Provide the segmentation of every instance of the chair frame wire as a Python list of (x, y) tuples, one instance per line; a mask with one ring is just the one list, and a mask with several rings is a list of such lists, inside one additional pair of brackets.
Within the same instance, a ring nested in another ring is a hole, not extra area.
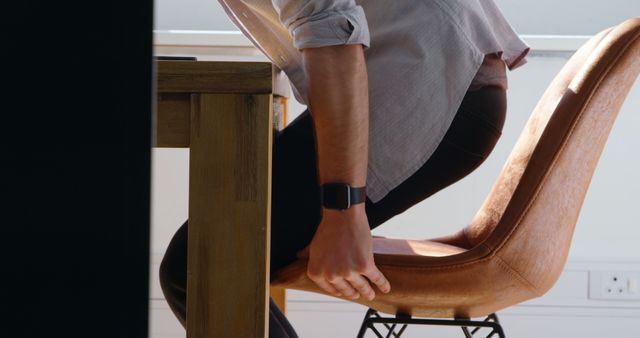
[[(419, 318), (413, 318), (409, 315), (403, 314), (398, 314), (394, 317), (382, 317), (379, 312), (370, 308), (366, 313), (358, 334), (356, 338), (363, 338), (369, 329), (379, 338), (400, 338), (402, 334), (410, 324), (421, 325), (446, 326), (456, 326), (461, 328), (465, 338), (474, 338), (474, 335), (482, 328), (488, 328), (492, 330), (485, 337), (491, 338), (497, 335), (498, 338), (506, 338), (504, 331), (499, 321), (498, 316), (494, 313), (487, 316), (484, 320), (478, 321), (467, 318), (443, 319)], [(382, 333), (373, 325), (381, 323), (387, 331), (386, 336)], [(400, 326), (399, 330), (396, 333), (396, 326)]]

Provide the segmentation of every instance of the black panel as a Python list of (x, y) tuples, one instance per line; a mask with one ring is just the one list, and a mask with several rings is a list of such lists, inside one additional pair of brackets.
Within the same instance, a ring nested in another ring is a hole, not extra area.
[(0, 337), (146, 337), (148, 321), (149, 220), (152, 83), (152, 0), (65, 1), (21, 0), (0, 5), (0, 158)]

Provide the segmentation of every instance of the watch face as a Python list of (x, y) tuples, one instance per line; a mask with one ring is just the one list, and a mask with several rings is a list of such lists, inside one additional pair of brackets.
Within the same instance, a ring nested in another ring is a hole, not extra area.
[(322, 195), (322, 202), (324, 207), (332, 209), (337, 209), (342, 210), (350, 208), (351, 205), (350, 186), (346, 184), (335, 183), (337, 184), (324, 184), (321, 189)]

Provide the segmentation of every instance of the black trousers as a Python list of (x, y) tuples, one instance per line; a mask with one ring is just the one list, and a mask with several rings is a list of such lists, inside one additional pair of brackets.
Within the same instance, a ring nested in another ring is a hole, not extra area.
[[(487, 86), (477, 90), (467, 92), (447, 133), (435, 152), (419, 170), (376, 203), (366, 200), (366, 212), (371, 229), (376, 227), (444, 188), (463, 178), (474, 170), (488, 157), (501, 135), (506, 113), (506, 93), (504, 89), (493, 86)], [(308, 108), (284, 129), (274, 140), (273, 151), (272, 191), (271, 254), (271, 272), (296, 260), (295, 254), (310, 242), (320, 221), (320, 208), (318, 190), (314, 128)], [(188, 222), (185, 222), (175, 234), (170, 243), (160, 267), (160, 280), (163, 292), (173, 312), (184, 326), (186, 319), (186, 278)], [(298, 337), (290, 324), (274, 303), (270, 299), (269, 338)]]

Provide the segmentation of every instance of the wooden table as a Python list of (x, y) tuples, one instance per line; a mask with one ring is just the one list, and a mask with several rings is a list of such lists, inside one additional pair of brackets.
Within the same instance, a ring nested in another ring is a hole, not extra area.
[(189, 186), (189, 222), (187, 288), (187, 334), (188, 338), (219, 337), (266, 337), (268, 333), (268, 320), (271, 171), (271, 154), (274, 129), (281, 128), (273, 123), (284, 120), (287, 100), (285, 78), (279, 70), (267, 62), (157, 61), (157, 111), (155, 129), (155, 147), (188, 147), (190, 151)]

